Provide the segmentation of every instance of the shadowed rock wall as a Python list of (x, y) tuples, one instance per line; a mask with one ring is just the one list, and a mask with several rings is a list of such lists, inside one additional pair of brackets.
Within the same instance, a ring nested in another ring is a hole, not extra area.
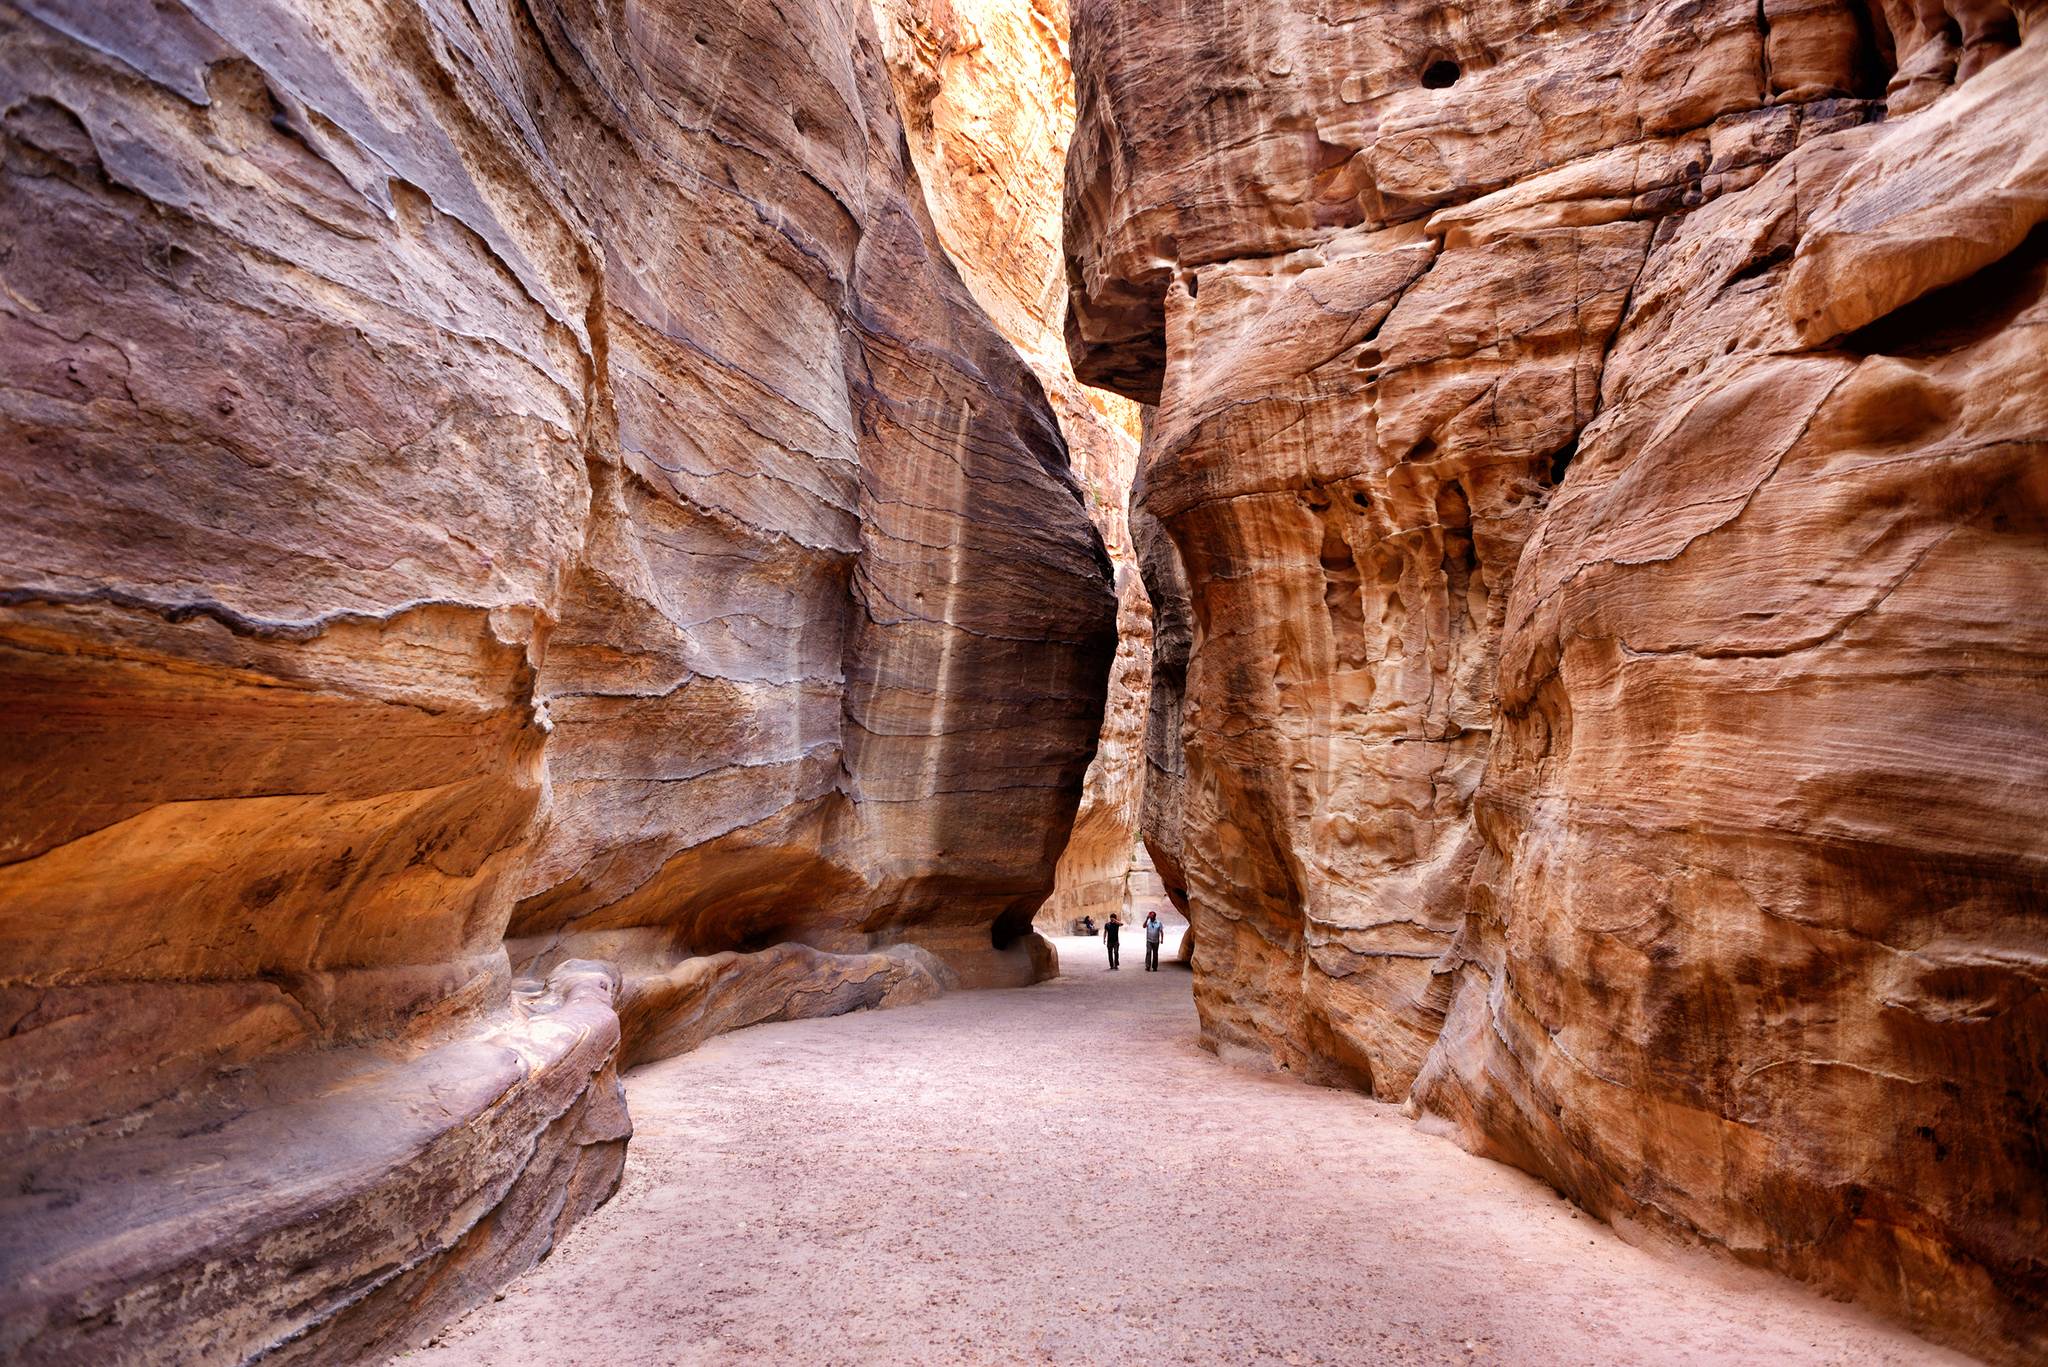
[(1100, 920), (1124, 904), (1138, 824), (1143, 778), (1141, 752), (1151, 651), (1151, 609), (1138, 574), (1126, 506), (1138, 454), (1139, 408), (1126, 400), (1075, 381), (1063, 340), (1066, 288), (1060, 239), (1062, 168), (1074, 117), (1065, 0), (875, 0), (877, 20), (915, 163), (941, 240), (998, 329), (1016, 347), (1046, 389), (1118, 577), (1118, 647), (1098, 741), (1071, 836), (1056, 868), (1054, 890), (1037, 913), (1039, 929), (1063, 934), (1083, 914)]
[(1030, 927), (1075, 811), (1113, 645), (1111, 572), (1039, 385), (962, 289), (925, 216), (866, 5), (180, 3), (139, 9), (35, 1), (0, 10), (1, 249), (0, 686), (11, 719), (0, 748), (0, 1158), (7, 1170), (0, 1352), (13, 1361), (240, 1361), (261, 1351), (326, 1360), (388, 1350), (529, 1263), (617, 1182), (628, 1128), (615, 1070), (741, 1022), (909, 1000), (952, 983), (1030, 982), (1049, 962)]
[[(1197, 1001), (1212, 1044), (1402, 1101), (1473, 1148), (1532, 1170), (1607, 1219), (1713, 1243), (1861, 1299), (1979, 1351), (2020, 1361), (2048, 1352), (2048, 1161), (2037, 1139), (2048, 1102), (2048, 848), (2038, 834), (2048, 782), (2048, 534), (2040, 475), (2048, 432), (2041, 219), (2048, 214), (2048, 40), (2036, 5), (1791, 2), (1339, 6), (1224, 0), (1162, 16), (1136, 0), (1083, 0), (1074, 19), (1079, 116), (1068, 167), (1069, 341), (1079, 376), (1160, 406), (1146, 437), (1136, 522), (1157, 519), (1183, 568), (1192, 628), (1179, 733), (1156, 685), (1152, 749), (1185, 762), (1180, 801), (1147, 805), (1148, 836), (1164, 876), (1177, 852), (1196, 933)], [(1164, 660), (1171, 574), (1151, 574)]]
[(1182, 835), (1186, 803), (1187, 765), (1182, 741), (1187, 667), (1192, 638), (1188, 586), (1178, 551), (1157, 517), (1146, 509), (1142, 480), (1132, 489), (1131, 524), (1145, 590), (1154, 612), (1152, 667), (1144, 740), (1145, 769), (1140, 833), (1166, 896), (1190, 923), (1178, 946), (1180, 961), (1191, 963), (1195, 945), (1194, 910), (1189, 901)]

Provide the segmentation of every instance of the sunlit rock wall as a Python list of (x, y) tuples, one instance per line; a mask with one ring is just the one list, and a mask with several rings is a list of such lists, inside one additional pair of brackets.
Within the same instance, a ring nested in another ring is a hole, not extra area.
[(2048, 43), (2035, 6), (1688, 3), (1311, 6), (1284, 0), (1212, 0), (1167, 14), (1136, 0), (1084, 0), (1074, 18), (1079, 117), (1068, 168), (1069, 339), (1078, 375), (1159, 406), (1144, 448), (1137, 519), (1156, 518), (1178, 553), (1190, 611), (1181, 810), (1147, 808), (1153, 851), (1178, 851), (1196, 932), (1197, 1001), (1212, 1044), (1399, 1101), (1619, 1223), (1710, 1242), (1856, 1297), (1981, 1352), (2021, 1361), (2048, 1353), (2048, 1160), (2037, 1138), (2048, 1110), (2048, 800), (2048, 537), (2041, 475), (2048, 424), (2040, 220), (2048, 211)]
[(7, 365), (0, 397), (0, 1013), (0, 1357), (23, 1362), (335, 1360), (387, 1351), (526, 1265), (616, 1184), (629, 1130), (615, 1069), (748, 1021), (914, 999), (953, 983), (1028, 982), (1049, 966), (1029, 921), (1048, 892), (1093, 748), (1112, 643), (1111, 569), (1039, 385), (962, 287), (926, 218), (865, 4), (343, 6), (279, 1), (94, 7), (35, 0), (0, 12), (0, 325)]
[(1126, 399), (1076, 383), (1063, 342), (1066, 284), (1061, 246), (1061, 184), (1074, 111), (1064, 0), (875, 0), (876, 17), (916, 166), (941, 240), (977, 299), (1043, 383), (1067, 441), (1073, 468), (1087, 489), (1089, 510), (1117, 567), (1119, 640), (1102, 725), (1073, 833), (1057, 867), (1054, 891), (1037, 916), (1041, 930), (1064, 933), (1083, 914), (1100, 919), (1122, 904), (1131, 868), (1143, 783), (1141, 747), (1151, 664), (1151, 610), (1139, 576), (1125, 507), (1138, 455), (1139, 409)]

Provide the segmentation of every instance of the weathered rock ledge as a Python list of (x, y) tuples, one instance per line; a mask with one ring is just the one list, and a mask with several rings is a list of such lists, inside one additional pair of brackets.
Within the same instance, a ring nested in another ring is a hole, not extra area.
[[(502, 1010), (398, 1049), (367, 1045), (280, 1057), (118, 1119), (37, 1131), (7, 1117), (7, 1194), (0, 1198), (0, 1351), (16, 1363), (306, 1360), (387, 1353), (490, 1293), (495, 1286), (545, 1255), (558, 1235), (617, 1189), (631, 1127), (616, 1070), (619, 1030), (609, 969), (573, 962)], [(17, 1104), (65, 1064), (56, 1063), (4, 1079)], [(38, 1003), (40, 1016), (106, 1007), (76, 1000)], [(70, 1067), (121, 1067), (128, 1059), (71, 1059)]]

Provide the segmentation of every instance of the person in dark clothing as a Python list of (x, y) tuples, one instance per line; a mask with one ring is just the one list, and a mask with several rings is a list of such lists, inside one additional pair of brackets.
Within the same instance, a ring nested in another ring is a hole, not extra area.
[(1103, 933), (1110, 971), (1117, 971), (1119, 964), (1119, 932), (1123, 923), (1116, 912), (1112, 912), (1104, 924)]
[(1158, 971), (1160, 950), (1163, 939), (1164, 927), (1156, 912), (1149, 912), (1143, 927), (1146, 947), (1146, 971)]

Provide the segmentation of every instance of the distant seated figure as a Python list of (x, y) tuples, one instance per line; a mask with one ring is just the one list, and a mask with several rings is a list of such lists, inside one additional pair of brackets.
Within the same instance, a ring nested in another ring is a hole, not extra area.
[(1097, 928), (1091, 916), (1084, 916), (1080, 922), (1080, 933), (1089, 936), (1097, 935)]

